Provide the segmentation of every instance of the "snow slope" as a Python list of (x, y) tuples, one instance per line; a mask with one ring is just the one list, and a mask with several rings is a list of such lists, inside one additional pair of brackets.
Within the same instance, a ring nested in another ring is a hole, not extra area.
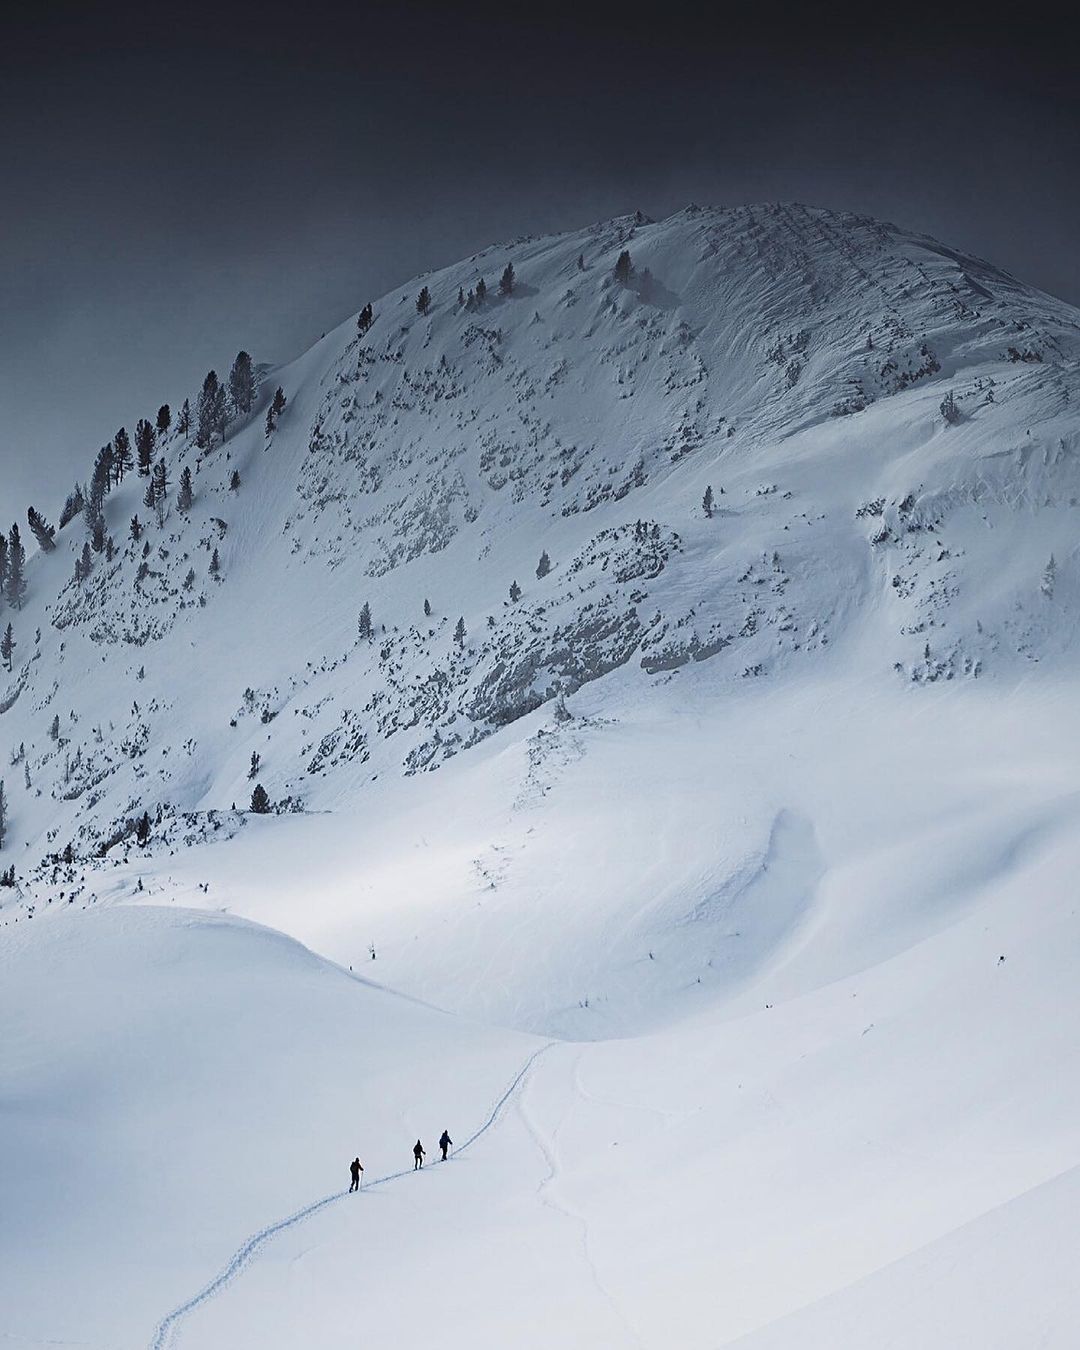
[[(15, 1347), (55, 1340), (135, 1348), (385, 1344), (794, 1347), (1074, 1344), (1079, 1318), (1070, 1274), (1078, 1248), (1068, 1217), (1076, 1170), (1078, 729), (1077, 312), (983, 262), (878, 221), (798, 207), (751, 207), (622, 220), (496, 248), (377, 300), (368, 333), (346, 323), (289, 367), (264, 374), (258, 409), (207, 451), (171, 431), (163, 446), (171, 482), (192, 468), (195, 504), (127, 538), (146, 484), (129, 476), (105, 502), (117, 555), (70, 581), (86, 532), (77, 519), (29, 561), (25, 607), (4, 612), (18, 643), (1, 708), (14, 887), (0, 889), (0, 1149), (4, 1170), (0, 1327)], [(421, 1177), (396, 1174), (418, 1132), (430, 1150), (444, 1124), (466, 1151)], [(382, 1185), (338, 1199), (355, 1150)], [(264, 409), (279, 383), (289, 403), (269, 438)], [(263, 817), (245, 810), (256, 780), (279, 808)], [(624, 247), (635, 269), (625, 286), (612, 273)], [(510, 297), (495, 286), (508, 260), (518, 276)], [(143, 809), (153, 822), (145, 848), (133, 836)], [(484, 275), (487, 301), (458, 304)]]

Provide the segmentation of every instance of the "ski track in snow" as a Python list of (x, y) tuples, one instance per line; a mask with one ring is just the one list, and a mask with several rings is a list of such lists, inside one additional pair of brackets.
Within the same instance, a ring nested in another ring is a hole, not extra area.
[[(150, 1342), (149, 1350), (167, 1350), (176, 1345), (181, 1324), (193, 1312), (223, 1292), (246, 1268), (267, 1243), (280, 1233), (298, 1225), (335, 1202), (351, 1194), (347, 1189), (324, 1197), (302, 1208), (286, 1218), (264, 1227), (247, 1238), (223, 1269), (194, 1296), (167, 1314), (159, 1323)], [(479, 1128), (454, 1150), (455, 1156), (462, 1153), (487, 1133), (496, 1123), (504, 1108), (521, 1085), (538, 1059), (559, 1042), (552, 1041), (539, 1048), (530, 1055)], [(366, 1190), (416, 1174), (412, 1167), (376, 1178), (362, 1188)]]

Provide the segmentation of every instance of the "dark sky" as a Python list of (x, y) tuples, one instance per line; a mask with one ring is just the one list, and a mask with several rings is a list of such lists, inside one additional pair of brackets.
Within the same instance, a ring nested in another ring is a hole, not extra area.
[(1080, 189), (1080, 118), (1068, 47), (1046, 14), (1005, 29), (983, 15), (969, 23), (940, 7), (802, 7), (796, 20), (774, 5), (743, 6), (736, 20), (717, 6), (654, 5), (638, 19), (615, 7), (362, 5), (270, 4), (250, 8), (27, 6), (0, 40), (0, 519), (24, 518), (28, 499), (54, 517), (70, 480), (120, 424), (192, 393), (211, 364), (221, 370), (242, 345), (259, 360), (285, 361), (364, 302), (411, 276), (511, 236), (571, 227), (636, 208), (659, 217), (687, 204), (790, 200), (875, 213), (987, 256), (1035, 285), (1080, 303), (1080, 258), (1074, 232)]

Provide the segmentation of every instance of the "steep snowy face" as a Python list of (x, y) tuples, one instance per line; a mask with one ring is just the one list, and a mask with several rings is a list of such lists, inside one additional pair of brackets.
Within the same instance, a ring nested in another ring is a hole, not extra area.
[[(30, 558), (24, 607), (5, 609), (15, 642), (0, 723), (10, 749), (8, 838), (19, 884), (7, 905), (87, 897), (83, 868), (130, 855), (137, 818), (149, 812), (152, 851), (235, 830), (257, 781), (282, 809), (374, 808), (388, 780), (435, 769), (496, 733), (526, 742), (546, 704), (558, 725), (588, 685), (593, 713), (608, 716), (667, 690), (674, 673), (704, 663), (716, 698), (730, 698), (748, 681), (787, 682), (840, 667), (883, 683), (995, 677), (1075, 649), (1077, 441), (1071, 410), (1080, 344), (1077, 312), (979, 261), (871, 219), (791, 206), (686, 210), (661, 223), (629, 216), (573, 233), (504, 244), (390, 293), (283, 370), (264, 372), (255, 407), (202, 449), (174, 423), (153, 452), (164, 459), (166, 498), (160, 513), (143, 505), (148, 479), (131, 472), (104, 500), (107, 546), (74, 578), (88, 536), (81, 515), (59, 532), (55, 549)], [(288, 402), (269, 423), (266, 411), (279, 384)], [(193, 501), (182, 506), (177, 489), (189, 470)]]

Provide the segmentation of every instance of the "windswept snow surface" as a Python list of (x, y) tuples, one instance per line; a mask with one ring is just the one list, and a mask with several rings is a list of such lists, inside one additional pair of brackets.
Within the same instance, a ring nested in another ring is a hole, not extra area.
[[(117, 551), (80, 584), (68, 580), (86, 534), (78, 519), (29, 562), (25, 608), (5, 611), (18, 643), (0, 710), (15, 887), (0, 887), (0, 1331), (15, 1350), (60, 1342), (117, 1350), (540, 1346), (829, 1350), (1073, 1349), (1080, 1337), (1075, 1208), (1080, 1149), (1080, 776), (1077, 312), (981, 262), (879, 222), (796, 207), (760, 207), (621, 221), (497, 248), (378, 300), (369, 333), (346, 323), (291, 366), (264, 374), (259, 410), (207, 453), (172, 431), (163, 444), (171, 481), (193, 469), (195, 505), (128, 538), (146, 484), (129, 476), (105, 501)], [(289, 403), (269, 439), (262, 418), (278, 383)], [(482, 307), (456, 304), (482, 274), (493, 292)], [(367, 1167), (364, 1193), (344, 1195), (356, 1151)], [(245, 811), (256, 780), (281, 811)], [(433, 1164), (444, 1126), (459, 1146), (448, 1165)], [(611, 277), (624, 246), (636, 267), (627, 287)], [(519, 280), (512, 297), (493, 293), (509, 259)], [(414, 1176), (409, 1149), (419, 1134), (430, 1164)], [(144, 808), (153, 826), (145, 848), (132, 835)], [(423, 281), (435, 302), (426, 317), (413, 304)], [(366, 601), (375, 631), (357, 636)]]

